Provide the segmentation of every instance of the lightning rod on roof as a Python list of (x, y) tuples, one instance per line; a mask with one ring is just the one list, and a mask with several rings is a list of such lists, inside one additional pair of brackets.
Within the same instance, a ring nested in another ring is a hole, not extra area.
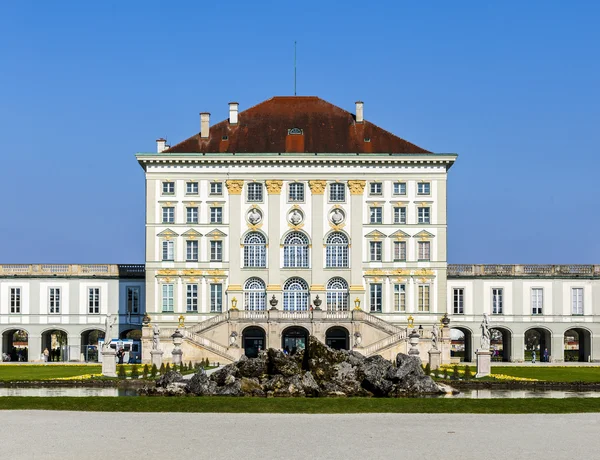
[(297, 42), (295, 40), (294, 45), (294, 96), (296, 96), (296, 80), (297, 82), (296, 75), (296, 44)]

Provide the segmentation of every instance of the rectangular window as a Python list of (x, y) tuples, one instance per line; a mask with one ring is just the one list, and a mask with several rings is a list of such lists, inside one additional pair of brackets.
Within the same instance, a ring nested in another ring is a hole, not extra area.
[(382, 284), (378, 283), (370, 284), (370, 312), (382, 312)]
[(21, 313), (21, 288), (10, 288), (10, 313)]
[(175, 209), (174, 207), (163, 207), (162, 210), (162, 222), (165, 223), (174, 223), (174, 219)]
[(418, 260), (423, 261), (429, 261), (430, 259), (430, 242), (428, 241), (421, 241), (423, 242), (418, 242)]
[(250, 182), (247, 186), (247, 202), (263, 202), (263, 187), (262, 183)]
[(198, 182), (187, 182), (186, 185), (186, 194), (191, 195), (198, 195), (199, 191), (198, 184)]
[(372, 241), (370, 243), (370, 261), (382, 261), (382, 242)]
[(406, 224), (406, 207), (394, 207), (394, 223), (397, 224)]
[(140, 287), (136, 286), (127, 286), (127, 312), (133, 314), (139, 314), (140, 310)]
[(430, 195), (430, 183), (426, 182), (419, 182), (417, 186), (417, 194), (420, 195)]
[(88, 288), (88, 313), (93, 314), (100, 314), (100, 288)]
[(60, 288), (49, 288), (49, 314), (60, 314), (61, 298), (61, 292)]
[(174, 312), (174, 284), (162, 284), (162, 312)]
[(404, 182), (395, 182), (393, 185), (393, 194), (396, 195), (406, 195), (406, 183)]
[(583, 302), (583, 288), (572, 288), (572, 315), (584, 315)]
[(162, 260), (165, 261), (173, 261), (174, 259), (174, 242), (170, 240), (167, 240), (162, 242)]
[(397, 241), (395, 242), (394, 243), (394, 261), (405, 261), (406, 259), (406, 242), (404, 241)]
[(543, 315), (543, 288), (531, 288), (531, 297), (532, 315)]
[(430, 285), (418, 285), (418, 312), (430, 312)]
[(289, 201), (292, 202), (303, 202), (304, 200), (304, 184), (302, 183), (290, 183), (289, 186)]
[(222, 182), (211, 182), (210, 185), (210, 195), (222, 195), (223, 193), (223, 186)]
[(454, 289), (453, 290), (453, 314), (464, 314), (464, 288), (456, 288)]
[(222, 260), (222, 241), (210, 241), (210, 261), (216, 261), (221, 262)]
[(406, 312), (406, 284), (394, 284), (394, 311), (401, 312)]
[(222, 312), (222, 284), (210, 284), (210, 312)]
[(492, 314), (503, 314), (503, 289), (501, 288), (493, 288), (492, 291)]
[(370, 185), (370, 195), (381, 195), (382, 193), (382, 183), (380, 182), (371, 182)]
[(210, 207), (210, 223), (222, 223), (222, 207)]
[(430, 224), (430, 208), (428, 207), (418, 207), (418, 223)]
[(331, 183), (330, 186), (330, 201), (333, 202), (344, 202), (345, 200), (345, 184), (343, 183)]
[(186, 242), (186, 260), (189, 261), (198, 261), (198, 241), (196, 240), (189, 240), (187, 241)]
[(370, 223), (373, 224), (381, 224), (382, 222), (382, 208), (373, 206), (371, 207), (370, 208)]
[(162, 183), (162, 191), (163, 195), (173, 195), (175, 192), (175, 183), (170, 181), (168, 181)]
[(187, 284), (187, 291), (186, 312), (198, 312), (198, 284)]
[(198, 207), (187, 207), (186, 209), (187, 223), (198, 223)]

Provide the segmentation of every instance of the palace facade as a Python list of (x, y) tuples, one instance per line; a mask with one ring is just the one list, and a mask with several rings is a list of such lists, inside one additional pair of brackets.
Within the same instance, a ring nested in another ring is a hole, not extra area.
[[(142, 330), (142, 360), (149, 362), (153, 324), (161, 328), (161, 347), (169, 361), (176, 329), (183, 333), (184, 360), (233, 361), (245, 353), (251, 357), (266, 347), (302, 349), (310, 333), (330, 346), (389, 357), (408, 350), (407, 334), (414, 329), (420, 333), (421, 358), (426, 359), (433, 324), (442, 324), (442, 361), (471, 360), (480, 340), (479, 327), (483, 313), (489, 313), (496, 360), (514, 361), (528, 359), (528, 350), (547, 351), (552, 360), (600, 360), (600, 265), (447, 265), (446, 183), (457, 154), (429, 152), (365, 120), (363, 103), (358, 101), (352, 114), (317, 97), (274, 97), (240, 113), (238, 103), (229, 103), (229, 118), (211, 125), (210, 113), (200, 113), (200, 131), (172, 148), (159, 138), (156, 153), (140, 153), (136, 156), (146, 175), (146, 263), (124, 271), (117, 266), (55, 266), (69, 273), (52, 273), (47, 265), (0, 265), (0, 329), (3, 334), (3, 351), (12, 348), (16, 331), (29, 334), (29, 360), (37, 360), (44, 347), (44, 331), (63, 330), (69, 338), (68, 360), (85, 359), (86, 332), (101, 325), (107, 312), (118, 314), (121, 338), (131, 330)], [(101, 288), (98, 312), (92, 308), (97, 285)], [(57, 287), (64, 307), (52, 310)], [(91, 273), (87, 267), (106, 267), (107, 273)], [(130, 293), (139, 290), (134, 314)], [(13, 309), (17, 287), (22, 309)]]

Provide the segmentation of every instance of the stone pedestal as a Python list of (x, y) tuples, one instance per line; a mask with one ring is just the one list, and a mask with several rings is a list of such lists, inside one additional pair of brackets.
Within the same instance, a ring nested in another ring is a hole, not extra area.
[(111, 348), (102, 351), (102, 375), (108, 377), (117, 377), (116, 370), (116, 350)]
[(178, 366), (182, 363), (182, 359), (183, 351), (180, 349), (174, 349), (172, 352), (172, 361), (173, 365), (177, 365)]
[(477, 371), (476, 378), (484, 377), (490, 375), (491, 371), (491, 358), (492, 352), (488, 350), (476, 350), (476, 359)]
[(160, 368), (162, 361), (163, 351), (161, 350), (152, 350), (150, 351), (151, 357), (151, 365), (156, 365), (157, 368)]
[(441, 364), (441, 357), (442, 353), (440, 350), (436, 349), (432, 349), (428, 351), (429, 356), (429, 360), (430, 370), (434, 370), (439, 368)]

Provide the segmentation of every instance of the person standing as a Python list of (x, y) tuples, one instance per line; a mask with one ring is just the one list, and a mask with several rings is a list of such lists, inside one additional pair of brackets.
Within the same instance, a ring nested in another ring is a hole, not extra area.
[(543, 354), (543, 361), (545, 362), (549, 362), (549, 355), (548, 350), (546, 347)]
[(123, 349), (124, 348), (120, 348), (118, 352), (117, 351), (118, 364), (121, 365), (123, 364), (124, 357), (125, 353)]
[(536, 354), (535, 350), (532, 350), (532, 364), (535, 364), (536, 360)]
[(49, 360), (49, 352), (48, 348), (45, 348), (43, 352), (44, 361), (46, 364)]

